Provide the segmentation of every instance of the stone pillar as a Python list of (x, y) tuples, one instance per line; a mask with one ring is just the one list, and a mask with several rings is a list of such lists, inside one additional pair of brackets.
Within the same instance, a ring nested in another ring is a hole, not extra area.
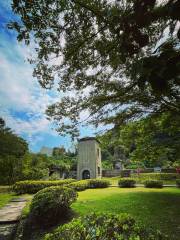
[(101, 154), (101, 150), (99, 145), (99, 141), (96, 138), (92, 137), (87, 137), (79, 140), (78, 145), (78, 158), (77, 175), (77, 179), (82, 180), (80, 179), (97, 178), (101, 178), (102, 176)]

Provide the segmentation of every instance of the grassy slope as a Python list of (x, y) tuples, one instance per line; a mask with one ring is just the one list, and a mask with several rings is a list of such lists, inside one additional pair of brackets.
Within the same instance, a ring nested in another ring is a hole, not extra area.
[(131, 189), (110, 188), (106, 189), (87, 190), (79, 193), (78, 201), (72, 206), (75, 211), (82, 215), (87, 214), (94, 211), (101, 212), (109, 212), (118, 214), (126, 212), (130, 214), (135, 217), (138, 221), (149, 227), (159, 229), (170, 236), (170, 239), (180, 239), (180, 189), (175, 188), (153, 189), (137, 188)]

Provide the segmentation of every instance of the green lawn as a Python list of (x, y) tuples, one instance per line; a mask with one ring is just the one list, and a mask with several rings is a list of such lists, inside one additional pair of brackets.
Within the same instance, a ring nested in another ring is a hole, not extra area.
[(126, 212), (132, 215), (136, 220), (149, 227), (152, 227), (156, 229), (159, 229), (163, 232), (169, 235), (170, 239), (180, 239), (180, 189), (174, 188), (152, 189), (138, 188), (128, 189), (124, 189), (113, 187), (106, 189), (92, 189), (84, 191), (79, 193), (78, 201), (72, 205), (73, 209), (79, 214), (82, 215), (90, 213), (95, 211), (100, 212), (109, 212), (118, 214)]
[[(71, 206), (78, 215), (83, 215), (94, 212), (108, 212), (117, 214), (124, 213), (128, 213), (132, 215), (137, 221), (149, 227), (153, 227), (154, 229), (158, 229), (167, 234), (168, 234), (171, 240), (180, 240), (180, 189), (176, 188), (150, 189), (140, 187), (134, 188), (125, 188), (109, 187), (111, 188), (99, 189), (91, 189), (78, 193), (79, 195), (78, 200)], [(17, 197), (12, 193), (0, 193), (0, 207), (1, 207), (8, 203), (12, 198)], [(25, 218), (29, 212), (29, 201), (26, 206), (23, 210), (22, 214)], [(22, 197), (32, 198), (32, 195), (27, 195), (27, 194)]]
[(0, 193), (0, 208), (1, 208), (7, 204), (13, 197), (14, 199), (14, 195), (11, 193)]

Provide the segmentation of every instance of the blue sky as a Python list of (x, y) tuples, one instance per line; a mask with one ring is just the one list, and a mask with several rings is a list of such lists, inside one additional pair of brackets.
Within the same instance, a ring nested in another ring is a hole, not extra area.
[[(0, 116), (4, 118), (8, 126), (12, 128), (16, 133), (24, 138), (28, 141), (30, 150), (36, 152), (38, 152), (42, 146), (54, 147), (55, 146), (63, 146), (67, 148), (71, 148), (72, 144), (70, 137), (63, 137), (58, 135), (51, 122), (46, 119), (45, 110), (48, 105), (58, 100), (59, 96), (57, 92), (44, 90), (39, 85), (36, 79), (32, 77), (33, 67), (27, 62), (27, 58), (32, 55), (33, 49), (17, 42), (16, 37), (16, 33), (6, 28), (6, 23), (18, 17), (12, 13), (10, 5), (11, 1), (9, 0), (0, 0)], [(92, 136), (95, 129), (88, 127), (90, 128), (81, 128), (81, 137), (86, 136)]]

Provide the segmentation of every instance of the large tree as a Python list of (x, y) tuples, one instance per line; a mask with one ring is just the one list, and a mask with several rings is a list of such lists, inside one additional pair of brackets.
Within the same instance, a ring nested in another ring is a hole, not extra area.
[(180, 84), (180, 51), (179, 47), (180, 31), (179, 27), (180, 13), (180, 0), (172, 0), (160, 1), (156, 0), (13, 0), (12, 8), (14, 12), (20, 16), (21, 20), (17, 22), (12, 22), (8, 25), (18, 32), (18, 40), (26, 43), (35, 42), (36, 58), (30, 61), (35, 65), (34, 74), (44, 88), (52, 88), (57, 79), (59, 85), (58, 90), (63, 96), (59, 102), (49, 107), (47, 114), (58, 123), (58, 132), (76, 135), (77, 131), (77, 125), (86, 110), (90, 116), (84, 120), (94, 124), (113, 124), (118, 125), (131, 119), (138, 118), (147, 114), (156, 114), (168, 111), (178, 114), (180, 110), (179, 88)]
[(125, 152), (128, 160), (132, 163), (143, 163), (147, 167), (161, 166), (165, 167), (174, 166), (179, 166), (180, 162), (180, 153), (179, 149), (180, 143), (180, 124), (179, 126), (180, 119), (180, 115), (177, 115), (169, 113), (165, 113), (160, 116), (153, 116), (126, 124), (126, 126), (122, 126), (114, 131), (110, 131), (106, 133), (100, 137), (103, 146), (105, 146), (107, 150), (109, 146), (114, 147), (121, 147)]
[(21, 177), (21, 173), (23, 161), (23, 157), (28, 150), (28, 145), (26, 141), (22, 138), (16, 135), (11, 129), (6, 126), (5, 122), (1, 117), (0, 119), (0, 183), (3, 184), (12, 184), (13, 182)]

